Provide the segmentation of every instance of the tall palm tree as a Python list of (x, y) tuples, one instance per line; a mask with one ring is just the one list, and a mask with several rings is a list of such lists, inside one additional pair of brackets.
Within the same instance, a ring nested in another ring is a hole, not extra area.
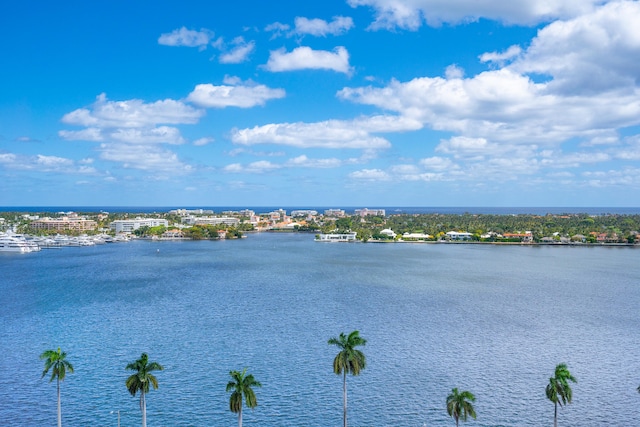
[(475, 402), (475, 397), (471, 392), (467, 391), (459, 392), (457, 388), (453, 388), (451, 393), (447, 398), (446, 403), (449, 416), (453, 417), (458, 427), (459, 423), (459, 418), (466, 422), (469, 416), (476, 420), (476, 413), (472, 403)]
[(254, 376), (252, 374), (246, 375), (247, 367), (242, 372), (236, 371), (230, 371), (230, 375), (233, 380), (228, 383), (226, 387), (227, 392), (232, 391), (230, 398), (230, 410), (234, 413), (238, 413), (238, 426), (242, 427), (242, 412), (243, 396), (247, 407), (254, 409), (257, 405), (257, 400), (252, 387), (261, 387), (261, 383), (255, 380)]
[(57, 417), (58, 427), (62, 426), (61, 414), (60, 382), (64, 380), (66, 376), (66, 372), (73, 373), (74, 369), (71, 363), (66, 360), (67, 353), (60, 350), (59, 346), (57, 350), (45, 350), (40, 356), (40, 360), (45, 360), (44, 365), (44, 369), (42, 373), (42, 379), (51, 370), (50, 383), (55, 379), (57, 380)]
[(141, 358), (132, 363), (128, 364), (125, 369), (135, 371), (126, 381), (126, 386), (131, 395), (135, 396), (138, 391), (140, 392), (140, 407), (142, 414), (142, 427), (146, 427), (146, 395), (150, 390), (150, 384), (154, 389), (158, 389), (158, 382), (156, 378), (152, 373), (154, 371), (160, 371), (164, 369), (158, 362), (149, 362), (147, 353), (142, 353)]
[(569, 384), (569, 381), (576, 383), (578, 382), (571, 374), (568, 369), (566, 364), (562, 363), (556, 366), (554, 377), (550, 378), (549, 383), (546, 388), (546, 397), (554, 403), (554, 427), (557, 427), (557, 411), (558, 405), (562, 406), (572, 402), (572, 390)]
[(359, 336), (359, 331), (355, 330), (347, 336), (341, 332), (338, 338), (332, 338), (328, 340), (328, 344), (337, 346), (340, 350), (334, 359), (333, 364), (333, 370), (335, 374), (343, 374), (343, 427), (347, 427), (347, 397), (346, 374), (350, 373), (355, 376), (359, 375), (361, 371), (366, 365), (366, 359), (363, 352), (354, 347), (366, 345), (366, 339)]

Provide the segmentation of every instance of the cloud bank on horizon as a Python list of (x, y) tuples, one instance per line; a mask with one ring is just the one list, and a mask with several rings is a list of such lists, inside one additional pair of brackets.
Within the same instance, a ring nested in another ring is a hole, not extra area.
[[(321, 8), (302, 5), (261, 10), (259, 1), (219, 9), (205, 2), (199, 9), (165, 14), (162, 2), (155, 13), (164, 19), (136, 21), (137, 27), (114, 36), (123, 19), (116, 9), (104, 19), (103, 29), (80, 23), (70, 29), (46, 23), (50, 15), (88, 12), (64, 10), (27, 11), (25, 6), (13, 5), (15, 15), (40, 13), (40, 32), (15, 42), (3, 37), (8, 67), (4, 71), (0, 126), (0, 173), (3, 181), (0, 205), (203, 205), (467, 206), (633, 206), (640, 187), (640, 30), (640, 2), (624, 0), (550, 0), (545, 2), (482, 0), (350, 0), (324, 2)], [(17, 22), (0, 31), (26, 33)], [(51, 40), (38, 48), (37, 38), (52, 33)], [(68, 43), (69, 38), (85, 36), (87, 43)], [(50, 61), (45, 72), (40, 61)]]

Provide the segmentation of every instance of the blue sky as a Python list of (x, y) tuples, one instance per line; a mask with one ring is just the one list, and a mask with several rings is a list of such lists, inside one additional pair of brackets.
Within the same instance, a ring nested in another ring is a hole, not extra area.
[(0, 16), (0, 205), (197, 206), (636, 206), (640, 188), (640, 3), (633, 1), (577, 0), (514, 1), (492, 0), (334, 0), (319, 2), (254, 0), (230, 2), (116, 1), (4, 2)]

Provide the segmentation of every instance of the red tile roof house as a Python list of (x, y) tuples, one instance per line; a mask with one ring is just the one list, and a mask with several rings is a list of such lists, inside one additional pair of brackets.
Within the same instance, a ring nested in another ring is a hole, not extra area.
[(176, 239), (183, 238), (184, 236), (181, 230), (177, 229), (170, 229), (172, 230), (167, 230), (163, 233), (161, 237), (164, 239)]
[(531, 232), (528, 232), (524, 233), (503, 233), (503, 237), (509, 239), (520, 238), (521, 242), (531, 242), (533, 241), (533, 237)]

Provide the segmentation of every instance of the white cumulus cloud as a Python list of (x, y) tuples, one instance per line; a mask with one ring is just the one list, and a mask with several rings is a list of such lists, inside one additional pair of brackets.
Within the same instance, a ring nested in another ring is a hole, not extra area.
[(245, 166), (239, 163), (236, 163), (228, 165), (223, 168), (223, 171), (230, 173), (249, 173), (260, 174), (268, 172), (279, 169), (283, 166), (278, 165), (268, 161), (262, 160), (260, 161), (253, 162)]
[(193, 141), (193, 145), (198, 146), (202, 146), (206, 145), (215, 141), (214, 138), (210, 137), (201, 137), (203, 138), (199, 138)]
[(65, 124), (101, 128), (130, 128), (152, 126), (159, 124), (190, 124), (197, 123), (204, 113), (204, 111), (196, 109), (179, 101), (167, 99), (149, 103), (136, 99), (124, 101), (109, 101), (104, 93), (97, 97), (95, 103), (89, 108), (78, 109), (64, 115), (61, 121)]
[(445, 70), (445, 76), (448, 80), (455, 79), (460, 79), (464, 77), (464, 69), (454, 64), (448, 66)]
[(378, 169), (362, 169), (364, 170), (355, 171), (350, 173), (349, 177), (356, 180), (367, 181), (388, 181), (392, 178), (388, 173), (382, 170)]
[(324, 37), (328, 35), (339, 35), (345, 33), (355, 26), (351, 17), (337, 16), (330, 22), (320, 19), (311, 19), (304, 17), (296, 17), (294, 22), (295, 28), (293, 32), (299, 35), (308, 35)]
[(202, 49), (205, 49), (209, 42), (215, 35), (212, 31), (205, 29), (198, 31), (194, 30), (190, 30), (183, 26), (179, 29), (177, 29), (169, 33), (163, 33), (158, 39), (158, 43), (162, 45), (173, 46), (198, 47)]
[(135, 144), (157, 144), (164, 143), (177, 145), (185, 143), (185, 141), (176, 127), (160, 126), (159, 127), (143, 129), (117, 129), (109, 134), (111, 140)]
[(292, 167), (320, 168), (333, 168), (341, 166), (344, 162), (342, 160), (335, 158), (317, 159), (313, 159), (309, 158), (305, 155), (301, 155), (294, 158), (289, 159), (286, 164), (287, 166)]
[(616, 89), (637, 90), (637, 83), (640, 72), (640, 61), (636, 61), (640, 53), (640, 33), (637, 26), (640, 21), (640, 3), (636, 1), (621, 1), (610, 3), (591, 13), (566, 21), (557, 21), (541, 29), (522, 56), (509, 67), (516, 72), (542, 74), (552, 78), (549, 84), (549, 89), (559, 94), (591, 96)]
[(225, 64), (237, 64), (246, 61), (255, 48), (255, 42), (253, 41), (246, 42), (243, 37), (236, 37), (232, 42), (232, 46), (230, 50), (220, 55), (219, 62)]
[(365, 120), (355, 121), (328, 120), (323, 122), (309, 123), (289, 123), (271, 124), (243, 129), (234, 129), (231, 133), (231, 138), (234, 143), (242, 145), (267, 144), (276, 144), (304, 148), (312, 147), (334, 149), (384, 149), (390, 147), (390, 143), (386, 139), (372, 135)]
[(520, 55), (522, 51), (521, 47), (516, 45), (512, 45), (506, 50), (502, 52), (491, 52), (483, 53), (479, 58), (481, 62), (494, 62), (502, 65), (505, 61), (511, 60)]
[(72, 159), (56, 156), (38, 154), (33, 156), (17, 155), (13, 153), (0, 153), (0, 164), (8, 169), (19, 170), (26, 170), (32, 172), (63, 174), (75, 174), (88, 175), (97, 174), (97, 170), (89, 165), (83, 160), (77, 162)]
[(84, 129), (75, 131), (65, 130), (59, 130), (58, 135), (63, 139), (71, 141), (86, 141), (99, 142), (104, 140), (104, 136), (101, 129), (94, 127)]
[(272, 89), (262, 85), (239, 85), (235, 86), (229, 85), (223, 85), (217, 86), (210, 84), (200, 84), (188, 95), (187, 100), (202, 107), (211, 108), (219, 108), (232, 107), (249, 108), (259, 105), (263, 105), (269, 100), (283, 98), (286, 92), (282, 89)]
[(301, 46), (288, 53), (284, 48), (275, 51), (271, 51), (269, 59), (265, 67), (268, 71), (277, 72), (310, 69), (325, 69), (347, 74), (351, 74), (351, 68), (349, 64), (349, 53), (343, 46), (337, 47), (332, 51), (314, 50), (306, 46)]
[(70, 159), (60, 157), (56, 156), (47, 156), (38, 154), (36, 157), (35, 163), (42, 166), (47, 167), (52, 167), (56, 168), (63, 167), (67, 167), (72, 166), (74, 162)]
[(185, 174), (192, 171), (192, 167), (180, 161), (176, 153), (152, 145), (150, 146), (135, 144), (109, 143), (102, 143), (99, 149), (101, 159), (121, 163), (123, 168), (151, 171), (155, 173), (172, 174)]
[(423, 167), (428, 170), (439, 171), (444, 171), (449, 169), (458, 168), (449, 158), (435, 156), (433, 157), (425, 158), (420, 160), (419, 164)]
[(517, 0), (506, 1), (502, 0), (409, 0), (402, 1), (393, 0), (347, 0), (352, 7), (367, 6), (375, 10), (375, 20), (370, 27), (374, 29), (393, 29), (397, 27), (416, 30), (425, 22), (429, 25), (436, 26), (446, 23), (456, 24), (463, 22), (477, 21), (482, 18), (499, 21), (509, 24), (516, 24), (533, 25), (558, 19), (572, 18), (590, 11), (608, 0), (547, 0), (543, 1)]

